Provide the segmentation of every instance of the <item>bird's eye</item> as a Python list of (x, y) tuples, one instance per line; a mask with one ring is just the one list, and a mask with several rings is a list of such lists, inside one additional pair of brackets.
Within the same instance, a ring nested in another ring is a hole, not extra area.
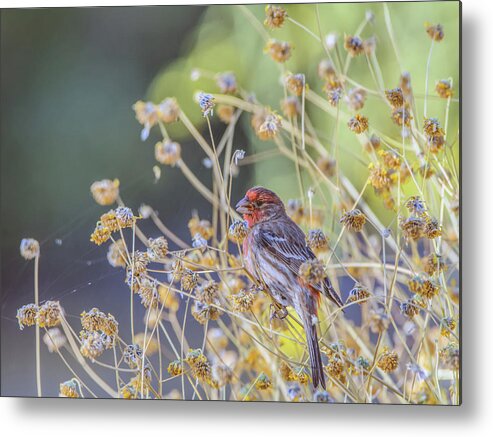
[(262, 206), (264, 202), (261, 200), (257, 200), (255, 203), (256, 207), (260, 207)]

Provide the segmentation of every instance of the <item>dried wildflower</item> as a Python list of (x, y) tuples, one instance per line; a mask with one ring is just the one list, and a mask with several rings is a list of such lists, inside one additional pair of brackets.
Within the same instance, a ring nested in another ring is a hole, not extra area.
[(434, 25), (430, 23), (425, 23), (425, 28), (427, 33), (431, 39), (437, 42), (439, 42), (443, 40), (444, 36), (443, 25), (439, 24)]
[(124, 228), (128, 228), (133, 226), (136, 220), (136, 218), (133, 213), (131, 209), (127, 207), (119, 206), (121, 207), (116, 208), (115, 213), (118, 224), (122, 229)]
[(77, 390), (77, 385), (78, 385), (75, 379), (71, 379), (73, 380), (66, 381), (62, 383), (60, 383), (59, 390), (59, 397), (70, 398), (79, 398), (80, 396)]
[(279, 116), (275, 113), (271, 113), (266, 116), (264, 121), (259, 127), (256, 133), (259, 138), (263, 140), (268, 140), (274, 138), (278, 134), (281, 124), (281, 120)]
[(443, 129), (442, 129), (438, 119), (434, 118), (428, 118), (424, 120), (423, 128), (426, 135), (430, 138), (431, 138), (444, 135)]
[(386, 151), (382, 150), (378, 153), (381, 158), (385, 167), (392, 170), (399, 170), (401, 167), (401, 158), (395, 152), (391, 151)]
[(284, 361), (283, 360), (280, 364), (279, 368), (280, 374), (283, 380), (287, 382), (296, 381), (297, 379), (296, 375), (292, 368), (289, 364)]
[(446, 317), (441, 320), (440, 325), (440, 332), (441, 336), (448, 338), (450, 338), (452, 332), (453, 333), (454, 332), (457, 326), (456, 320), (452, 317)]
[(196, 378), (203, 382), (210, 382), (212, 374), (211, 373), (211, 366), (206, 357), (205, 357), (200, 349), (195, 349), (188, 352), (185, 360), (190, 366), (192, 371), (192, 375)]
[(221, 104), (217, 106), (217, 110), (216, 111), (219, 118), (223, 123), (228, 124), (233, 120), (233, 118), (235, 110), (233, 106)]
[(365, 301), (370, 297), (370, 293), (367, 288), (361, 284), (357, 283), (350, 292), (347, 301), (347, 303), (351, 303), (356, 302), (361, 305)]
[(58, 301), (47, 301), (39, 307), (37, 320), (40, 327), (45, 329), (45, 327), (50, 328), (56, 326), (61, 323), (62, 310), (60, 305)]
[(151, 280), (147, 278), (143, 278), (140, 282), (140, 286), (138, 290), (138, 295), (140, 296), (142, 305), (146, 308), (157, 308), (159, 303), (159, 295), (157, 287), (157, 284), (155, 280)]
[(399, 108), (401, 108), (404, 104), (404, 97), (403, 92), (401, 88), (393, 88), (395, 89), (386, 90), (385, 93), (386, 97), (388, 101), (394, 109)]
[(119, 195), (119, 179), (111, 180), (105, 179), (103, 180), (94, 182), (91, 186), (90, 190), (95, 201), (99, 204), (105, 206), (113, 204), (117, 199)]
[(460, 355), (459, 346), (455, 343), (450, 343), (439, 351), (439, 356), (441, 361), (448, 369), (453, 370), (459, 370), (460, 366)]
[(196, 97), (198, 103), (202, 111), (203, 116), (206, 117), (210, 115), (212, 116), (213, 115), (213, 111), (215, 104), (215, 98), (210, 94), (202, 92), (199, 92)]
[(151, 128), (158, 123), (159, 119), (159, 114), (158, 107), (151, 102), (145, 102), (139, 100), (132, 107), (135, 112), (135, 116), (137, 120), (140, 124), (144, 126), (141, 134), (141, 138), (143, 142), (148, 138)]
[(131, 258), (129, 263), (127, 267), (127, 272), (133, 273), (136, 277), (144, 274), (147, 270), (147, 266), (150, 261), (147, 252), (135, 251)]
[(329, 80), (335, 78), (336, 74), (335, 68), (334, 65), (331, 60), (327, 59), (322, 59), (318, 65), (318, 74), (321, 79), (325, 80)]
[(288, 73), (284, 79), (284, 83), (287, 89), (296, 96), (301, 96), (304, 90), (307, 86), (305, 83), (305, 76), (302, 74), (292, 74)]
[(280, 28), (284, 23), (287, 16), (288, 16), (286, 10), (280, 6), (274, 5), (266, 5), (265, 9), (265, 13), (266, 17), (264, 21), (264, 25), (272, 29), (276, 28)]
[(44, 344), (46, 345), (50, 353), (56, 352), (60, 349), (66, 344), (67, 340), (66, 338), (60, 329), (55, 327), (50, 329), (44, 334), (43, 339)]
[(111, 233), (110, 229), (104, 226), (100, 223), (98, 223), (90, 237), (90, 241), (96, 244), (96, 245), (100, 245), (104, 243), (110, 239)]
[(160, 164), (166, 165), (175, 166), (177, 162), (181, 159), (181, 147), (179, 143), (168, 140), (163, 141), (165, 142), (157, 142), (155, 145), (155, 158)]
[(282, 63), (286, 62), (291, 56), (292, 49), (292, 45), (288, 42), (276, 40), (271, 38), (267, 43), (266, 47), (264, 48), (264, 52), (269, 54), (273, 60), (277, 62)]
[(300, 265), (299, 272), (299, 276), (309, 284), (313, 284), (320, 283), (326, 277), (326, 273), (324, 264), (319, 260), (317, 258), (306, 261)]
[(165, 98), (157, 107), (159, 120), (163, 121), (165, 123), (171, 123), (177, 121), (180, 113), (180, 109), (177, 102), (175, 98)]
[(272, 387), (272, 383), (268, 376), (264, 373), (262, 372), (257, 378), (255, 384), (255, 388), (259, 390), (266, 390)]
[(85, 312), (85, 311), (81, 313), (81, 324), (83, 329), (87, 331), (103, 331), (106, 324), (106, 314), (97, 308), (92, 308), (89, 312)]
[(232, 94), (236, 93), (237, 89), (237, 83), (236, 76), (231, 72), (225, 72), (216, 75), (216, 82), (219, 88), (221, 93), (226, 94)]
[(30, 238), (26, 238), (21, 240), (20, 247), (20, 253), (23, 258), (27, 260), (31, 260), (37, 257), (39, 257), (40, 253), (40, 246), (38, 241), (34, 239)]
[(310, 229), (307, 240), (307, 245), (316, 253), (327, 251), (329, 248), (328, 239), (324, 233), (321, 229)]
[(431, 253), (425, 260), (424, 267), (424, 271), (430, 276), (440, 272), (447, 269), (447, 265), (440, 255), (434, 254), (436, 253)]
[(356, 232), (360, 232), (363, 228), (363, 227), (366, 222), (366, 216), (358, 209), (354, 209), (343, 214), (339, 222), (344, 224), (347, 228)]
[(385, 350), (380, 356), (377, 362), (377, 367), (386, 373), (391, 373), (396, 370), (399, 364), (399, 358), (398, 353), (394, 351)]
[(452, 84), (450, 80), (439, 80), (436, 84), (436, 91), (439, 97), (446, 99), (447, 99), (453, 96), (453, 91)]
[(353, 111), (357, 111), (361, 110), (364, 106), (366, 99), (366, 91), (361, 88), (351, 88), (347, 93), (346, 98), (345, 96), (345, 101), (349, 109)]
[(368, 130), (368, 118), (360, 114), (356, 114), (356, 115), (350, 118), (348, 122), (348, 126), (351, 130), (357, 134), (360, 134)]
[(389, 317), (381, 307), (377, 310), (370, 310), (370, 328), (373, 333), (382, 333), (387, 330), (390, 323)]
[(381, 192), (387, 190), (390, 186), (392, 182), (391, 178), (390, 178), (388, 170), (384, 168), (379, 165), (375, 165), (371, 162), (368, 167), (370, 172), (369, 177), (370, 182), (377, 192)]
[(282, 100), (280, 104), (284, 115), (288, 118), (293, 118), (297, 116), (301, 111), (301, 107), (298, 98), (295, 96), (288, 96)]
[(231, 241), (241, 244), (246, 237), (248, 233), (248, 226), (246, 221), (242, 220), (236, 220), (229, 226), (228, 236)]
[(149, 237), (148, 244), (147, 254), (149, 259), (154, 261), (166, 259), (165, 258), (168, 253), (168, 242), (163, 236), (154, 239)]
[(413, 118), (410, 111), (409, 110), (406, 106), (403, 106), (399, 108), (395, 108), (392, 113), (392, 118), (393, 120), (398, 126), (403, 127), (410, 127), (410, 123)]
[(143, 352), (140, 346), (136, 344), (130, 344), (125, 347), (123, 354), (123, 358), (125, 363), (131, 368), (139, 368), (142, 362)]
[(412, 298), (405, 301), (400, 304), (400, 309), (401, 313), (408, 317), (410, 319), (414, 318), (418, 313), (419, 315), (420, 307), (414, 298)]
[(117, 220), (115, 211), (114, 210), (110, 210), (102, 215), (99, 222), (103, 227), (108, 228), (111, 232), (115, 232), (119, 230), (118, 220)]
[(376, 49), (377, 44), (377, 40), (375, 36), (372, 36), (363, 41), (363, 48), (364, 52), (366, 55), (370, 55), (374, 53)]
[(20, 330), (23, 330), (25, 326), (35, 326), (38, 314), (38, 308), (35, 304), (31, 303), (32, 304), (27, 304), (23, 306), (17, 310), (17, 314), (16, 316), (18, 320)]
[(428, 149), (430, 153), (437, 154), (444, 148), (445, 144), (445, 139), (444, 135), (438, 135), (436, 136), (427, 138), (427, 143)]
[[(412, 286), (415, 290), (411, 290), (420, 296), (426, 299), (431, 299), (438, 294), (439, 290), (439, 286), (435, 283), (428, 277), (419, 277), (419, 279), (415, 278), (412, 279)], [(411, 288), (411, 282), (410, 285), (410, 290)]]
[(185, 269), (181, 277), (181, 288), (186, 291), (191, 291), (197, 286), (198, 280), (198, 276), (196, 273), (189, 269)]
[(192, 241), (192, 247), (198, 249), (200, 249), (202, 252), (206, 250), (207, 248), (207, 240), (199, 233), (197, 233), (193, 236)]
[(405, 205), (411, 214), (418, 216), (422, 216), (426, 215), (427, 209), (424, 201), (418, 196), (412, 196), (406, 201)]
[(369, 139), (369, 141), (365, 143), (365, 150), (370, 153), (370, 152), (375, 151), (379, 149), (381, 145), (381, 138), (374, 134), (372, 134)]
[(354, 57), (363, 53), (364, 51), (363, 43), (361, 39), (357, 36), (346, 35), (345, 38), (344, 43), (344, 47), (349, 54), (350, 56)]
[(93, 332), (82, 331), (80, 334), (81, 340), (80, 352), (84, 357), (89, 359), (93, 361), (101, 355), (102, 355), (105, 349), (101, 333), (97, 331)]
[(214, 303), (218, 295), (218, 290), (219, 288), (217, 282), (211, 280), (208, 281), (203, 283), (197, 291), (197, 295), (200, 301), (204, 303), (209, 304)]
[(183, 368), (183, 363), (179, 360), (175, 360), (171, 362), (170, 362), (167, 368), (168, 373), (172, 376), (178, 376), (182, 374), (183, 374), (184, 369)]
[(424, 231), (426, 222), (422, 217), (411, 215), (406, 219), (400, 218), (399, 224), (406, 238), (406, 239), (415, 241), (419, 239), (423, 236)]
[(433, 217), (427, 217), (426, 222), (424, 229), (424, 235), (429, 239), (434, 239), (440, 237), (442, 234), (442, 230), (440, 225), (437, 219)]
[(236, 312), (246, 312), (250, 311), (253, 305), (256, 296), (253, 292), (245, 290), (241, 290), (239, 293), (231, 295), (230, 298), (232, 302), (233, 310)]
[(326, 370), (329, 375), (341, 381), (345, 381), (344, 367), (344, 363), (343, 362), (339, 356), (334, 355), (330, 358), (329, 359), (328, 363), (325, 367)]
[(207, 304), (203, 303), (198, 300), (196, 300), (191, 310), (192, 316), (201, 324), (205, 324), (209, 320), (217, 320), (221, 315), (221, 311), (217, 307)]
[(331, 106), (336, 107), (339, 103), (342, 97), (343, 93), (343, 92), (342, 88), (338, 87), (334, 88), (328, 88), (327, 91), (327, 96), (328, 100), (331, 105)]
[(200, 220), (198, 216), (194, 215), (188, 223), (188, 227), (191, 235), (193, 238), (198, 232), (205, 240), (209, 240), (213, 236), (214, 232), (211, 223), (207, 220)]

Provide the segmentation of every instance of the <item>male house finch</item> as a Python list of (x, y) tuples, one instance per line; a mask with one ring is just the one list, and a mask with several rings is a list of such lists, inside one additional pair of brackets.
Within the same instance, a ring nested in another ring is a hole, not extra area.
[(244, 216), (250, 230), (243, 243), (244, 259), (248, 270), (258, 282), (265, 285), (273, 299), (283, 307), (290, 306), (294, 307), (303, 324), (306, 335), (312, 371), (312, 381), (315, 388), (319, 385), (325, 388), (325, 380), (316, 327), (317, 321), (317, 311), (320, 295), (323, 294), (339, 306), (343, 306), (341, 300), (326, 276), (318, 282), (311, 283), (307, 281), (306, 276), (300, 276), (300, 268), (305, 262), (316, 259), (314, 254), (306, 244), (304, 232), (287, 216), (283, 202), (274, 192), (262, 187), (255, 187), (248, 190), (244, 198), (240, 200), (236, 206), (236, 210)]

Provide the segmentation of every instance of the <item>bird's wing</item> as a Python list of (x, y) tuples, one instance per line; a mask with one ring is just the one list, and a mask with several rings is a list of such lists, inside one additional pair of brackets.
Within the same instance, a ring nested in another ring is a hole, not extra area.
[[(271, 223), (266, 226), (261, 227), (255, 234), (256, 243), (263, 249), (269, 251), (273, 257), (286, 266), (294, 275), (298, 276), (300, 267), (304, 262), (316, 258), (315, 254), (312, 251), (305, 243), (305, 234), (293, 223), (286, 223), (286, 225), (274, 224)], [(330, 299), (339, 306), (343, 306), (343, 303), (327, 277), (322, 285), (310, 284), (310, 286)]]

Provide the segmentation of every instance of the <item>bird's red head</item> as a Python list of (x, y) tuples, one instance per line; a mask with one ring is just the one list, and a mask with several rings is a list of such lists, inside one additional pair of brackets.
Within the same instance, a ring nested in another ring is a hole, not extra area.
[(280, 198), (274, 192), (263, 187), (258, 186), (249, 189), (244, 197), (240, 200), (236, 206), (236, 210), (243, 215), (243, 217), (247, 222), (249, 227), (263, 221), (270, 220), (285, 213), (284, 205)]

